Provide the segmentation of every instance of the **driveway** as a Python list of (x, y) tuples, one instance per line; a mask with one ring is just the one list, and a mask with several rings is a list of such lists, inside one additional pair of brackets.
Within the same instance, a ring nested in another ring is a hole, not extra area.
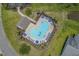
[[(0, 8), (0, 47), (2, 50), (4, 56), (16, 56), (17, 55), (16, 52), (11, 45), (8, 39), (5, 34), (2, 23), (1, 12), (1, 7)], [(1, 6), (1, 4), (0, 5)]]

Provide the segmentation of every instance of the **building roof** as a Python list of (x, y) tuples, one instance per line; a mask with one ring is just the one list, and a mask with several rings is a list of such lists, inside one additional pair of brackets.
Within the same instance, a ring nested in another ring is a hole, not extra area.
[(30, 21), (25, 17), (21, 17), (20, 21), (18, 22), (17, 27), (23, 30), (25, 30), (28, 26), (30, 23)]
[(65, 45), (62, 55), (66, 56), (70, 56), (75, 55), (73, 56), (79, 55), (79, 34), (77, 35), (73, 37), (74, 36), (69, 37)]
[(72, 45), (67, 45), (64, 50), (62, 54), (62, 56), (79, 56), (79, 49), (77, 49), (71, 46)]
[(8, 7), (14, 9), (12, 8), (20, 7), (24, 7), (30, 4), (28, 3), (8, 3)]
[(73, 11), (68, 14), (68, 19), (77, 20), (79, 20), (79, 11)]

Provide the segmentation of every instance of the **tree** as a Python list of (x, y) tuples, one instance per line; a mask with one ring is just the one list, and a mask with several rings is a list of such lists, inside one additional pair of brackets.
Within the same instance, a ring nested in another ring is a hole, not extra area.
[(48, 55), (51, 56), (51, 54)]
[(20, 54), (24, 55), (25, 54), (29, 54), (31, 47), (27, 45), (24, 43), (23, 43), (19, 49)]
[(28, 16), (29, 16), (33, 13), (32, 12), (31, 8), (28, 8), (25, 10), (25, 14)]
[(3, 54), (0, 54), (0, 56), (3, 56)]
[(8, 4), (6, 3), (7, 4), (4, 3), (2, 4), (5, 9), (8, 9)]

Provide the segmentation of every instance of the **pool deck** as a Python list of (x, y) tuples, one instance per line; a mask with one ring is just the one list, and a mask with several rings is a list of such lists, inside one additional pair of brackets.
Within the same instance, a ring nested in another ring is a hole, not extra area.
[[(27, 34), (30, 29), (39, 27), (40, 23), (43, 21), (45, 21), (49, 23), (49, 27), (47, 32), (46, 32), (45, 36), (42, 40), (41, 42), (40, 40), (40, 44), (48, 41), (48, 40), (54, 29), (54, 24), (51, 24), (53, 23), (48, 21), (50, 20), (47, 16), (47, 19), (41, 19), (41, 17), (40, 17), (36, 24), (30, 23), (30, 24), (26, 29), (24, 33), (26, 33)], [(33, 39), (31, 39), (33, 38), (28, 35), (25, 36), (23, 35), (24, 38), (26, 38), (32, 42), (35, 43)], [(46, 17), (45, 15), (44, 17)]]

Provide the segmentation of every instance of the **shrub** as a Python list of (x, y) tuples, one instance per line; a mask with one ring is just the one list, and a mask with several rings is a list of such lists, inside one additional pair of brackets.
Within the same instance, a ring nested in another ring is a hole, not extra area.
[(48, 55), (51, 56), (51, 54)]
[(9, 9), (8, 8), (7, 4), (2, 4), (2, 5), (5, 9)]
[(28, 8), (25, 10), (25, 14), (28, 16), (29, 16), (33, 13), (32, 12), (31, 8)]
[(25, 54), (29, 54), (31, 47), (27, 45), (24, 43), (23, 43), (19, 49), (19, 53), (23, 55)]

